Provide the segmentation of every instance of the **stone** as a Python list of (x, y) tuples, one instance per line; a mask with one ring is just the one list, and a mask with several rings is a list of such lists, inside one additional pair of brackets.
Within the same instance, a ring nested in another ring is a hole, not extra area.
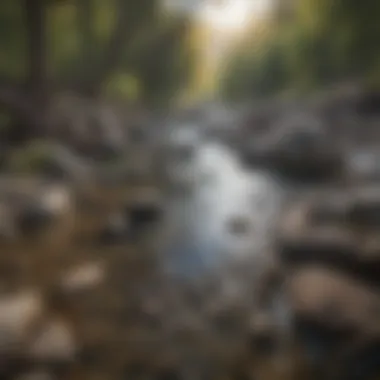
[(46, 188), (41, 195), (42, 200), (42, 204), (44, 205), (46, 209), (57, 214), (61, 214), (67, 212), (71, 209), (73, 202), (73, 198), (71, 192), (68, 187), (57, 185), (51, 185)]
[(106, 275), (104, 265), (99, 262), (90, 262), (76, 267), (70, 270), (64, 275), (62, 280), (61, 285), (62, 290), (66, 293), (71, 293), (91, 289), (101, 284), (104, 280)]
[(333, 225), (345, 222), (347, 214), (349, 209), (349, 205), (350, 201), (348, 196), (341, 192), (331, 191), (327, 191), (322, 193), (315, 199), (310, 200), (310, 203), (306, 207), (308, 208), (306, 212), (311, 224), (316, 226), (325, 225)]
[(42, 297), (37, 291), (28, 290), (19, 293), (4, 295), (0, 297), (0, 352), (4, 354), (9, 351), (17, 350), (21, 349), (34, 325), (42, 316), (44, 307)]
[[(331, 371), (331, 366), (337, 370), (339, 369), (334, 362), (334, 358), (344, 359), (344, 353), (351, 344), (358, 341), (363, 343), (362, 338), (374, 342), (379, 342), (378, 316), (379, 310), (379, 294), (375, 289), (347, 275), (321, 267), (308, 267), (296, 271), (289, 276), (288, 289), (290, 303), (293, 313), (293, 333), (300, 350), (311, 371)], [(367, 362), (365, 358), (363, 364)]]
[(345, 168), (347, 180), (356, 183), (361, 182), (371, 182), (376, 181), (380, 179), (380, 166), (379, 164), (380, 152), (378, 148), (370, 148), (366, 147), (365, 149), (357, 151), (349, 152), (345, 160)]
[(343, 264), (346, 260), (351, 260), (355, 258), (359, 261), (360, 255), (360, 249), (355, 240), (350, 234), (338, 228), (322, 228), (318, 230), (312, 230), (297, 238), (291, 239), (290, 237), (281, 239), (278, 243), (279, 247), (279, 254), (282, 261), (292, 264), (311, 262), (315, 261), (327, 263), (334, 262)]
[(234, 235), (245, 235), (249, 232), (250, 222), (247, 217), (241, 216), (237, 216), (230, 218), (227, 223), (228, 229), (228, 231)]
[(293, 264), (298, 261), (325, 260), (336, 260), (353, 257), (358, 254), (358, 248), (355, 240), (351, 233), (343, 227), (335, 222), (340, 219), (344, 220), (342, 213), (339, 207), (328, 207), (328, 204), (320, 204), (314, 200), (307, 200), (293, 204), (284, 212), (284, 216), (280, 220), (277, 232), (277, 244), (279, 251), (280, 258), (284, 261)]
[(38, 193), (32, 193), (20, 200), (19, 204), (14, 204), (16, 211), (16, 228), (20, 231), (22, 235), (28, 236), (37, 234), (38, 233), (50, 231), (52, 226), (63, 226), (62, 224), (71, 213), (73, 210), (73, 201), (70, 190), (65, 187), (56, 185), (46, 186), (42, 185)]
[(315, 323), (328, 329), (344, 332), (369, 333), (378, 334), (378, 321), (380, 302), (379, 294), (372, 288), (359, 281), (347, 275), (325, 268), (317, 266), (308, 266), (295, 271), (288, 277), (287, 289), (293, 312), (298, 318), (316, 322)]
[(128, 241), (130, 229), (130, 223), (128, 218), (122, 213), (114, 213), (109, 216), (106, 221), (105, 225), (102, 229), (100, 233), (99, 240), (100, 243), (108, 246), (117, 244), (124, 243)]
[(319, 264), (342, 271), (377, 285), (380, 272), (380, 243), (375, 230), (368, 230), (365, 224), (354, 223), (359, 217), (354, 206), (356, 201), (351, 191), (347, 190), (341, 197), (340, 203), (338, 199), (340, 191), (333, 193), (331, 197), (323, 198), (324, 193), (317, 197), (291, 205), (284, 213), (284, 218), (280, 219), (276, 241), (277, 251), (280, 262), (293, 266), (300, 266), (308, 264)]
[(347, 213), (347, 221), (351, 224), (360, 228), (367, 227), (373, 227), (375, 228), (380, 226), (380, 197), (379, 192), (380, 188), (377, 186), (371, 186), (358, 189), (357, 191), (353, 190), (352, 198), (349, 209)]
[(70, 328), (64, 321), (58, 319), (48, 321), (42, 328), (36, 336), (30, 343), (27, 353), (31, 359), (41, 362), (67, 362), (73, 360), (77, 352), (77, 344)]
[(146, 226), (156, 222), (160, 219), (163, 209), (162, 200), (158, 192), (153, 189), (142, 189), (126, 206), (125, 212), (130, 221), (131, 227), (134, 230), (139, 229)]
[(85, 160), (75, 154), (67, 147), (56, 142), (34, 141), (13, 154), (10, 158), (8, 166), (11, 172), (40, 174), (51, 179), (66, 179), (70, 180), (81, 181), (88, 177), (91, 173), (91, 167)]
[(0, 179), (0, 234), (3, 238), (3, 242), (11, 243), (15, 245), (25, 242), (29, 238), (43, 238), (45, 242), (53, 236), (57, 237), (67, 233), (73, 225), (73, 218), (74, 204), (71, 190), (68, 186), (54, 182), (47, 181), (43, 179), (34, 177), (20, 177), (16, 176), (13, 178), (5, 176)]
[(250, 320), (249, 330), (250, 348), (259, 355), (268, 355), (273, 353), (278, 345), (278, 338), (279, 340), (278, 332), (275, 325), (274, 325), (270, 316), (265, 313), (258, 313)]
[(263, 167), (273, 171), (288, 179), (303, 182), (320, 182), (328, 181), (339, 176), (342, 169), (341, 154), (337, 147), (333, 145), (325, 132), (325, 129), (320, 120), (310, 115), (300, 115), (296, 114), (281, 120), (278, 124), (273, 125), (271, 129), (254, 143), (244, 154), (246, 162), (250, 162), (253, 166)]
[(41, 231), (47, 228), (54, 221), (54, 217), (52, 213), (48, 210), (35, 204), (32, 204), (27, 207), (23, 209), (18, 216), (17, 221), (17, 225), (20, 231), (24, 235), (31, 235)]

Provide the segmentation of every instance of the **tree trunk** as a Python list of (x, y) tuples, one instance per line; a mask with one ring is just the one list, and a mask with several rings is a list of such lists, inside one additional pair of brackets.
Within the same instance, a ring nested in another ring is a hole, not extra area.
[(85, 62), (93, 62), (93, 59), (95, 59), (95, 54), (94, 52), (95, 46), (94, 19), (94, 5), (95, 5), (93, 0), (79, 0), (77, 7), (77, 16), (78, 30), (81, 41), (82, 56)]
[(33, 95), (38, 95), (47, 91), (47, 69), (48, 71), (47, 62), (46, 29), (46, 9), (45, 0), (24, 0), (24, 6), (28, 46), (29, 66), (29, 79), (28, 84)]
[(12, 83), (5, 79), (1, 79), (0, 82), (0, 106), (8, 110), (12, 113), (16, 113), (25, 115), (30, 113), (31, 109), (28, 97), (23, 87), (16, 84)]
[(125, 46), (129, 44), (131, 40), (135, 35), (133, 32), (140, 20), (137, 14), (133, 22), (130, 21), (130, 3), (126, 0), (118, 0), (117, 5), (116, 12), (118, 16), (116, 25), (112, 34), (102, 55), (103, 59), (100, 63), (94, 75), (88, 80), (80, 84), (81, 92), (90, 96), (95, 96), (99, 94), (102, 86), (112, 72), (118, 69), (122, 61), (125, 50)]
[(132, 17), (130, 7), (132, 1), (122, 0), (117, 0), (116, 4), (117, 22), (102, 55), (99, 65), (94, 62), (93, 51), (90, 40), (94, 38), (92, 27), (91, 10), (93, 5), (91, 0), (84, 0), (78, 7), (78, 19), (85, 21), (80, 27), (83, 34), (84, 60), (88, 66), (85, 68), (96, 66), (89, 76), (76, 77), (73, 82), (67, 80), (63, 83), (54, 83), (49, 75), (46, 18), (47, 9), (52, 0), (22, 0), (25, 24), (25, 32), (27, 43), (29, 68), (25, 86), (12, 85), (0, 79), (0, 105), (10, 111), (26, 124), (28, 128), (21, 127), (20, 131), (24, 131), (29, 128), (28, 136), (32, 135), (37, 137), (49, 135), (53, 126), (50, 122), (51, 99), (54, 90), (51, 86), (73, 90), (83, 95), (88, 95), (92, 96), (100, 94), (102, 86), (112, 72), (118, 69), (124, 58), (125, 47), (135, 35), (136, 28), (141, 24), (141, 20), (145, 18), (144, 6), (152, 0), (138, 0), (144, 3), (139, 5), (139, 11)]
[(24, 0), (25, 23), (26, 27), (29, 65), (29, 70), (27, 84), (27, 90), (30, 97), (29, 101), (32, 106), (29, 116), (30, 129), (31, 127), (35, 135), (39, 136), (47, 134), (49, 130), (49, 123), (48, 119), (49, 109), (49, 102), (47, 46), (46, 16), (47, 6), (45, 0)]

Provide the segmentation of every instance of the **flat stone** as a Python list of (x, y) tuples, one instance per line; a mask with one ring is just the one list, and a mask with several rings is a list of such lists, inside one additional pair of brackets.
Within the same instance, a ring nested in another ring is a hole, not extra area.
[(289, 113), (291, 116), (281, 118), (279, 122), (272, 125), (268, 132), (256, 139), (254, 145), (250, 146), (246, 149), (244, 154), (245, 160), (253, 165), (265, 167), (278, 173), (286, 178), (298, 181), (327, 181), (339, 176), (342, 169), (342, 157), (337, 147), (332, 144), (323, 124), (319, 119), (312, 115), (304, 114), (295, 114)]
[(1, 337), (0, 341), (0, 351), (5, 352), (21, 346), (27, 338), (28, 335), (33, 325), (41, 316), (43, 312), (43, 301), (41, 295), (37, 292), (30, 291), (20, 293), (7, 295), (0, 298), (0, 333)]
[(37, 336), (31, 343), (29, 347), (28, 354), (32, 359), (44, 362), (55, 361), (63, 361), (61, 362), (71, 361), (74, 357), (77, 351), (77, 345), (72, 332), (66, 323), (58, 319), (54, 320), (48, 321)]
[(303, 317), (310, 320), (313, 320), (325, 326), (339, 330), (366, 331), (378, 332), (378, 321), (380, 306), (380, 297), (373, 289), (358, 281), (348, 276), (335, 271), (320, 267), (315, 266), (302, 268), (291, 275), (287, 284), (287, 289), (289, 293), (289, 298), (295, 315)]
[(105, 272), (105, 268), (103, 264), (99, 262), (91, 262), (76, 267), (68, 271), (63, 277), (62, 281), (61, 286), (64, 291), (69, 293), (91, 289), (99, 285), (104, 281), (106, 273)]
[(377, 238), (377, 231), (364, 223), (355, 224), (352, 220), (359, 218), (358, 214), (354, 217), (350, 211), (355, 203), (356, 190), (348, 190), (344, 193), (338, 191), (322, 192), (310, 199), (291, 205), (280, 220), (277, 232), (276, 241), (277, 251), (280, 261), (292, 266), (310, 264), (319, 264), (345, 272), (375, 284), (379, 284), (380, 266), (380, 242)]
[(298, 262), (319, 261), (343, 262), (350, 259), (360, 259), (360, 249), (355, 238), (345, 231), (337, 227), (323, 228), (312, 230), (296, 238), (282, 238), (279, 242), (279, 246), (280, 256), (284, 261), (292, 263)]

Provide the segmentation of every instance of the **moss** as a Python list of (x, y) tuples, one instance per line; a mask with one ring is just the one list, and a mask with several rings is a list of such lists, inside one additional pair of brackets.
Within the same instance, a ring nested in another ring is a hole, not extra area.
[(42, 171), (47, 164), (50, 163), (54, 155), (54, 150), (52, 146), (49, 142), (39, 140), (35, 140), (27, 145), (16, 150), (11, 154), (8, 160), (7, 167), (8, 171), (15, 173), (21, 173), (34, 174)]

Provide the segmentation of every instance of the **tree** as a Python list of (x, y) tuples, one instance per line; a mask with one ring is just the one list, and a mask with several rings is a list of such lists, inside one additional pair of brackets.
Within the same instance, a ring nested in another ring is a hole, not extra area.
[(0, 5), (0, 22), (3, 33), (0, 37), (0, 46), (5, 58), (0, 64), (0, 107), (16, 116), (23, 128), (20, 134), (36, 136), (49, 134), (54, 117), (51, 113), (54, 94), (64, 91), (73, 91), (84, 96), (96, 97), (103, 93), (109, 82), (121, 73), (138, 75), (137, 81), (143, 84), (145, 94), (150, 91), (157, 93), (169, 91), (165, 87), (168, 82), (173, 90), (181, 72), (184, 78), (191, 73), (190, 69), (185, 70), (187, 55), (185, 40), (186, 31), (189, 26), (188, 20), (178, 18), (171, 24), (165, 23), (165, 13), (159, 0), (1, 0)]
[[(378, 20), (380, 16), (380, 2), (365, 0), (359, 2), (354, 0), (290, 0), (284, 12), (284, 1), (278, 1), (279, 8), (274, 8), (273, 16), (267, 23), (267, 28), (270, 32), (263, 35), (253, 34), (248, 36), (246, 44), (230, 57), (230, 63), (224, 72), (221, 89), (225, 96), (231, 95), (245, 97), (274, 94), (286, 88), (293, 88), (298, 91), (311, 90), (336, 82), (360, 79), (364, 82), (380, 83), (380, 49), (379, 44), (380, 30)], [(245, 68), (243, 78), (241, 69), (242, 64)]]

